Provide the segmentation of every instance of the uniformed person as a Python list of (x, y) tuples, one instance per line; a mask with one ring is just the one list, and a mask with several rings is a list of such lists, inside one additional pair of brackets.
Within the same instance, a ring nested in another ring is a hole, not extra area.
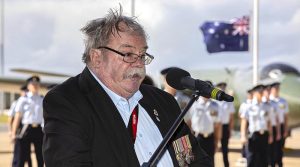
[[(240, 108), (239, 106), (239, 111), (238, 111), (239, 113), (240, 123), (242, 118), (241, 117), (243, 114), (244, 113), (250, 108), (248, 107), (251, 107), (253, 97), (252, 92), (252, 88), (248, 90), (247, 91), (247, 98), (245, 102), (241, 103)], [(247, 152), (245, 144), (242, 144), (241, 155), (242, 155), (242, 159), (238, 160), (240, 161), (238, 162), (243, 164), (247, 162), (246, 159), (246, 154)]]
[[(231, 133), (232, 129), (233, 131), (234, 121), (233, 117), (235, 110), (233, 102), (219, 101), (218, 102), (218, 103), (220, 107), (220, 117), (222, 125), (222, 131), (221, 144), (221, 148), (223, 156), (223, 162), (225, 167), (229, 167), (228, 154), (228, 144)], [(227, 85), (225, 82), (221, 82), (217, 84), (216, 83), (216, 87), (220, 89), (225, 92), (226, 90)]]
[(199, 97), (199, 98), (191, 107), (188, 112), (190, 113), (191, 117), (191, 127), (200, 145), (212, 159), (214, 163), (214, 155), (216, 151), (218, 142), (220, 141), (221, 131), (221, 127), (219, 114), (219, 106), (216, 102), (204, 97)]
[(280, 131), (281, 139), (278, 141), (277, 146), (277, 151), (278, 155), (276, 161), (279, 167), (281, 167), (283, 166), (282, 161), (283, 155), (283, 151), (285, 140), (288, 135), (288, 114), (289, 110), (287, 101), (283, 98), (279, 96), (280, 84), (279, 82), (274, 82), (276, 83), (271, 84), (270, 96), (270, 100), (274, 102), (276, 104), (277, 108), (278, 119), (280, 124)]
[[(268, 167), (267, 154), (268, 143), (272, 143), (272, 131), (268, 112), (262, 102), (262, 95), (264, 87), (263, 85), (257, 85), (252, 89), (253, 97), (252, 104), (241, 116), (242, 119), (241, 124), (241, 139), (242, 143), (247, 143), (247, 167)], [(249, 132), (249, 136), (247, 136), (247, 131)]]
[[(33, 142), (36, 156), (37, 160), (38, 167), (43, 167), (44, 162), (43, 160), (42, 151), (43, 131), (42, 133), (43, 115), (43, 110), (42, 105), (43, 97), (39, 94), (40, 80), (38, 76), (34, 76), (27, 79), (27, 85), (28, 91), (25, 96), (20, 98), (17, 103), (15, 110), (16, 112), (12, 130), (12, 138), (20, 138), (21, 150), (20, 162), (19, 167), (23, 167), (26, 159), (26, 154), (29, 150), (30, 153), (30, 146)], [(17, 136), (16, 130), (20, 125), (21, 119), (23, 126), (20, 132)]]
[(275, 167), (275, 159), (278, 155), (277, 154), (277, 141), (280, 140), (281, 136), (280, 135), (280, 124), (279, 124), (277, 108), (275, 102), (271, 101), (270, 100), (269, 98), (271, 86), (270, 85), (266, 85), (263, 91), (263, 95), (262, 100), (264, 106), (267, 110), (269, 113), (270, 120), (272, 128), (273, 139), (273, 143), (269, 143), (268, 154), (268, 163), (271, 167)]
[[(14, 119), (14, 117), (16, 112), (15, 110), (17, 102), (20, 98), (25, 96), (26, 92), (28, 91), (27, 89), (27, 85), (25, 84), (21, 86), (20, 91), (20, 97), (12, 103), (8, 114), (9, 117), (8, 122), (9, 136), (11, 139), (12, 135), (12, 126)], [(21, 146), (20, 143), (20, 139), (12, 139), (13, 144), (14, 142), (13, 158), (12, 163), (12, 167), (17, 167), (20, 162), (21, 150), (20, 151)], [(30, 154), (30, 151), (28, 151), (26, 155), (26, 160), (28, 167), (31, 167), (32, 165)], [(20, 128), (17, 130), (20, 130), (22, 126), (22, 124), (20, 124)]]

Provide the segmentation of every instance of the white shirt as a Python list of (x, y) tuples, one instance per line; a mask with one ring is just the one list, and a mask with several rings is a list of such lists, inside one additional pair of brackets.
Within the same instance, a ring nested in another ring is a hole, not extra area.
[(279, 123), (282, 124), (283, 124), (285, 120), (284, 121), (285, 113), (286, 115), (289, 111), (288, 104), (286, 100), (280, 97), (278, 97), (270, 96), (270, 100), (274, 101), (276, 104), (278, 115)]
[(252, 100), (248, 99), (247, 98), (246, 102), (243, 102), (240, 106), (239, 110), (239, 114), (240, 116), (245, 112), (246, 112), (247, 109), (251, 106)]
[(15, 102), (14, 100), (10, 107), (8, 114), (9, 117), (14, 117), (15, 113), (15, 109), (17, 101), (16, 99)]
[(268, 129), (269, 114), (263, 103), (258, 103), (256, 99), (254, 99), (253, 98), (251, 107), (249, 107), (247, 111), (241, 114), (241, 118), (244, 118), (248, 120), (249, 124), (249, 125), (248, 129), (250, 133), (259, 132), (260, 130), (264, 130), (267, 131)]
[(188, 112), (192, 115), (191, 122), (191, 126), (192, 128), (195, 132), (196, 136), (199, 134), (210, 134), (214, 132), (214, 123), (219, 122), (220, 122), (219, 111), (219, 107), (217, 103), (213, 101), (209, 100), (205, 102), (203, 98), (202, 97), (198, 97), (200, 98), (196, 101), (194, 103), (191, 107)]
[(276, 126), (277, 122), (278, 113), (276, 109), (277, 109), (276, 104), (275, 102), (271, 101), (266, 101), (268, 100), (264, 97), (262, 99), (264, 107), (265, 106), (269, 113), (269, 116), (271, 123), (272, 126)]
[[(129, 120), (132, 112), (137, 104), (139, 108), (138, 121), (137, 130), (137, 134), (134, 146), (136, 154), (141, 166), (144, 162), (148, 162), (152, 155), (163, 139), (163, 138), (158, 128), (151, 118), (142, 106), (138, 104), (139, 100), (143, 97), (140, 91), (137, 91), (131, 98), (127, 100), (124, 98), (118, 95), (105, 86), (93, 73), (94, 72), (90, 71), (94, 77), (103, 88), (112, 100), (119, 112), (123, 120), (125, 125), (128, 126)], [(158, 162), (157, 167), (169, 167), (173, 166), (172, 158), (167, 150), (162, 157)]]
[(221, 123), (224, 124), (229, 124), (230, 119), (230, 115), (234, 113), (235, 111), (234, 105), (233, 102), (219, 101), (218, 103), (220, 107), (220, 113)]
[(39, 124), (43, 125), (44, 121), (43, 116), (43, 109), (42, 102), (43, 104), (43, 99), (40, 95), (36, 94), (32, 94), (31, 92), (27, 92), (25, 96), (20, 97), (17, 102), (15, 109), (15, 112), (20, 112), (23, 114), (22, 121), (23, 124)]

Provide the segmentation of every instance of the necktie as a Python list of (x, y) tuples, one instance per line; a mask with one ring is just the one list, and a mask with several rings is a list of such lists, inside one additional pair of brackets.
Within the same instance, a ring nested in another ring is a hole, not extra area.
[(134, 144), (136, 137), (137, 130), (138, 118), (138, 105), (137, 105), (132, 112), (132, 114), (131, 114), (129, 122), (127, 127), (129, 134), (130, 135), (133, 142)]

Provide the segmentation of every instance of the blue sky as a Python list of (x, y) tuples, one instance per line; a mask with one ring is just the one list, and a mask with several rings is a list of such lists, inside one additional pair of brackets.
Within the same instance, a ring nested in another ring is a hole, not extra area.
[[(14, 76), (18, 74), (8, 71), (12, 68), (26, 68), (54, 72), (59, 72), (74, 75), (82, 71), (85, 65), (80, 60), (84, 49), (83, 36), (79, 30), (89, 20), (104, 16), (110, 8), (118, 8), (119, 2), (123, 7), (124, 13), (130, 16), (131, 0), (5, 0), (5, 76)], [(149, 52), (155, 56), (155, 60), (146, 69), (152, 75), (158, 74), (161, 69), (170, 66), (177, 66), (189, 70), (199, 70), (207, 68), (213, 68), (236, 67), (241, 68), (251, 66), (252, 61), (251, 52), (231, 52), (212, 54), (207, 53), (199, 27), (204, 21), (228, 21), (234, 18), (252, 14), (252, 0), (246, 0), (165, 0), (136, 0), (136, 14), (139, 22), (143, 25), (149, 36)], [(262, 66), (272, 62), (282, 62), (291, 64), (299, 69), (300, 65), (300, 5), (299, 0), (265, 0), (260, 2), (260, 22), (259, 65)]]

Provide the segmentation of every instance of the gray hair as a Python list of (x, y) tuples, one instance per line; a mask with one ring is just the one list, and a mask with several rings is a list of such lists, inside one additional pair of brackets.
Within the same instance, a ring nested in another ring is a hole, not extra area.
[[(103, 18), (99, 18), (94, 20), (89, 21), (86, 26), (84, 26), (81, 30), (84, 34), (86, 36), (85, 43), (85, 50), (83, 54), (82, 61), (87, 64), (89, 61), (90, 63), (90, 58), (89, 53), (91, 49), (94, 49), (100, 46), (105, 46), (109, 43), (109, 39), (111, 35), (116, 36), (114, 35), (119, 35), (119, 32), (125, 32), (127, 31), (136, 33), (147, 38), (147, 36), (142, 26), (136, 21), (136, 17), (131, 17), (123, 16), (122, 13), (122, 7), (120, 4), (120, 9), (118, 10), (114, 9), (110, 9), (108, 14)], [(123, 27), (125, 26), (120, 25), (120, 23), (125, 24), (126, 28)]]

